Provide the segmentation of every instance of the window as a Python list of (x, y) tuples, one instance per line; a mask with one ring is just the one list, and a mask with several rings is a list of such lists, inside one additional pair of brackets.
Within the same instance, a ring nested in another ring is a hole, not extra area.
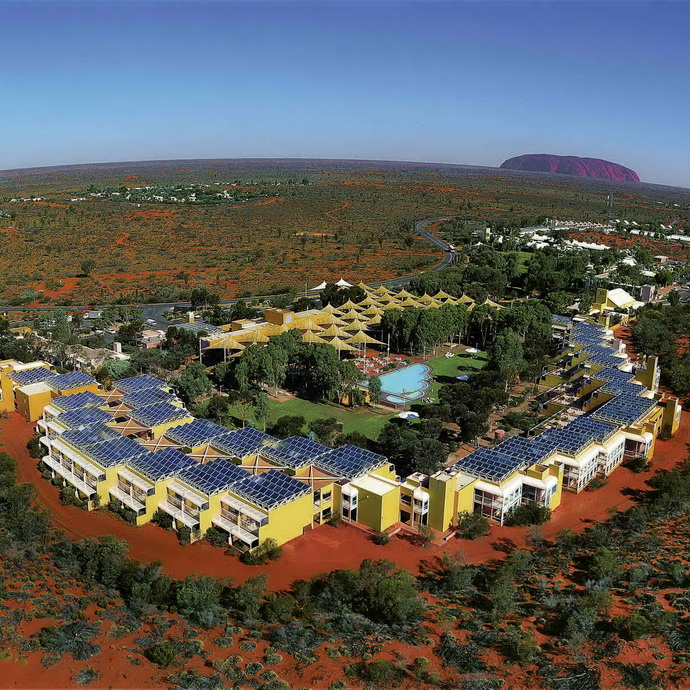
[(331, 500), (332, 494), (331, 489), (327, 492), (323, 493), (321, 499), (323, 503), (327, 502)]
[(401, 502), (403, 505), (410, 506), (412, 503), (412, 497), (406, 494), (401, 494)]

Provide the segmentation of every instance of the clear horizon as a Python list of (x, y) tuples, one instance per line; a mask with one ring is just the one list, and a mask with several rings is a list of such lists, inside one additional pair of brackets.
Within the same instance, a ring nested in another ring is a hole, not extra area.
[(497, 167), (507, 158), (530, 152), (600, 158), (634, 169), (644, 182), (690, 187), (690, 140), (683, 124), (690, 101), (687, 89), (690, 54), (684, 35), (690, 19), (689, 3), (487, 2), (383, 2), (114, 2), (99, 0), (91, 2), (1, 2), (0, 53), (3, 66), (3, 107), (0, 111), (0, 169), (127, 161), (221, 158), (317, 158), (426, 162)]

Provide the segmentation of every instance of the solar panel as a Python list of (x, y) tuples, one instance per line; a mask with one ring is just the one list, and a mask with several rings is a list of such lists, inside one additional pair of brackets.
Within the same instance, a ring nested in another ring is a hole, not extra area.
[(644, 385), (630, 381), (612, 381), (607, 383), (596, 391), (613, 394), (627, 393), (633, 395), (640, 395), (648, 390)]
[(227, 490), (251, 475), (248, 471), (236, 465), (231, 461), (224, 458), (219, 458), (208, 463), (191, 466), (178, 474), (178, 480), (186, 483), (206, 495), (210, 495)]
[(155, 377), (148, 375), (141, 375), (133, 377), (119, 380), (115, 382), (114, 387), (121, 392), (126, 393), (153, 388), (157, 388), (160, 389), (169, 387), (164, 381)]
[(102, 443), (98, 443), (85, 449), (86, 454), (94, 461), (98, 462), (102, 467), (110, 467), (124, 463), (137, 456), (146, 454), (150, 452), (140, 444), (129, 438), (120, 436), (120, 439), (106, 441)]
[(495, 449), (479, 448), (451, 467), (470, 475), (496, 482), (502, 481), (520, 469), (533, 463), (519, 457), (502, 453)]
[(106, 423), (114, 419), (108, 412), (97, 407), (87, 407), (85, 408), (72, 410), (58, 415), (55, 420), (68, 429), (83, 428), (90, 425)]
[(389, 462), (386, 457), (350, 444), (338, 448), (334, 449), (318, 458), (317, 466), (333, 474), (351, 479), (357, 478)]
[(228, 429), (206, 419), (195, 419), (189, 423), (180, 425), (168, 430), (165, 435), (171, 440), (184, 446), (193, 447), (205, 445), (215, 438), (228, 433)]
[(157, 388), (148, 388), (130, 393), (123, 396), (121, 401), (128, 406), (133, 408), (140, 407), (161, 402), (170, 402), (178, 400), (174, 393)]
[(64, 412), (90, 407), (99, 407), (104, 404), (103, 398), (89, 391), (80, 393), (57, 397), (50, 403), (55, 407)]
[(605, 381), (632, 381), (635, 377), (634, 373), (624, 371), (615, 367), (606, 367), (601, 369), (592, 375), (593, 378)]
[(552, 322), (557, 325), (567, 326), (572, 324), (572, 319), (566, 316), (555, 314), (552, 317)]
[(162, 402), (142, 407), (135, 408), (128, 414), (132, 419), (146, 426), (151, 427), (182, 419), (190, 416), (189, 412), (183, 407), (179, 407), (166, 402)]
[(36, 368), (17, 371), (12, 373), (11, 377), (13, 381), (22, 386), (47, 381), (48, 379), (56, 377), (56, 374), (45, 368), (41, 367), (36, 367)]
[(68, 390), (97, 383), (94, 378), (83, 372), (75, 371), (52, 377), (48, 382), (48, 383), (52, 389), (60, 391)]
[(331, 448), (308, 438), (297, 436), (293, 436), (274, 445), (265, 447), (261, 452), (262, 456), (278, 464), (297, 469), (316, 462), (319, 457), (331, 451)]
[(153, 481), (157, 481), (174, 476), (183, 470), (194, 465), (198, 464), (195, 459), (174, 448), (169, 447), (156, 453), (147, 453), (136, 456), (128, 461), (129, 465)]
[(592, 412), (592, 416), (596, 418), (620, 424), (629, 425), (635, 424), (650, 412), (657, 404), (656, 400), (642, 397), (626, 393), (622, 393), (617, 396)]
[(120, 434), (111, 427), (101, 424), (82, 430), (73, 430), (65, 432), (61, 437), (62, 440), (79, 449), (85, 449), (102, 442), (122, 438)]
[(251, 427), (233, 432), (227, 431), (223, 434), (216, 437), (210, 441), (210, 445), (223, 453), (235, 458), (242, 459), (246, 458), (258, 453), (261, 449), (268, 445), (273, 445), (278, 439)]
[(272, 469), (258, 475), (252, 475), (232, 487), (232, 492), (266, 510), (270, 510), (311, 492), (311, 488), (305, 483), (276, 469)]

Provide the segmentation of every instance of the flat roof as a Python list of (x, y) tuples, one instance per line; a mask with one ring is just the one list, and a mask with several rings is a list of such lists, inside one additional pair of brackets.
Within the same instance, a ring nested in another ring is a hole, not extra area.
[(378, 495), (384, 495), (394, 490), (399, 486), (396, 482), (372, 475), (367, 475), (353, 481), (352, 484), (354, 486)]
[(18, 390), (27, 395), (33, 395), (46, 392), (50, 393), (53, 389), (48, 385), (44, 382), (38, 382), (36, 383), (28, 384), (23, 386), (19, 386), (17, 390)]

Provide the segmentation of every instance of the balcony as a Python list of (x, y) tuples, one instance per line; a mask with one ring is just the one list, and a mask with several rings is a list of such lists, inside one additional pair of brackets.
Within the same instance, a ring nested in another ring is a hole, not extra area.
[(118, 500), (138, 514), (145, 509), (145, 505), (118, 487), (113, 487), (109, 490), (109, 494)]
[(199, 520), (190, 516), (167, 501), (164, 501), (159, 504), (159, 508), (172, 517), (192, 529), (196, 529), (199, 524)]
[(45, 464), (78, 490), (88, 497), (96, 493), (96, 489), (80, 479), (69, 469), (65, 467), (49, 456), (45, 456), (41, 459)]

